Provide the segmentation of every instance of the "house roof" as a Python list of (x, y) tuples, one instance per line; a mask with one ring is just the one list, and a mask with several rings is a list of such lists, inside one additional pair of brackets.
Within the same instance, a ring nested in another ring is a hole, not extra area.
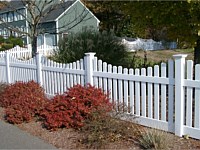
[[(80, 2), (84, 7), (85, 5), (79, 0), (68, 0), (68, 1), (60, 3), (61, 4), (56, 5), (55, 9), (51, 11), (46, 15), (45, 16), (45, 17), (41, 19), (40, 23), (42, 23), (54, 21), (60, 17), (67, 11), (69, 11), (67, 10), (71, 8), (70, 7), (77, 2)], [(15, 0), (8, 2), (9, 4), (5, 7), (1, 8), (0, 13), (7, 12), (11, 10), (17, 10), (15, 9), (25, 8), (25, 4), (20, 0)], [(91, 11), (90, 11), (86, 8), (98, 21), (99, 22), (100, 22)], [(52, 8), (47, 8), (46, 11), (47, 13), (49, 9), (50, 9)]]
[[(51, 11), (46, 15), (45, 16), (41, 21), (41, 23), (45, 22), (49, 22), (54, 21), (67, 9), (76, 1), (66, 1), (68, 2), (64, 2), (57, 5), (54, 10)], [(45, 11), (47, 11), (51, 8), (49, 8)]]
[(0, 13), (7, 12), (11, 11), (9, 10), (14, 10), (18, 9), (23, 8), (25, 7), (24, 3), (21, 1), (12, 1), (8, 2), (7, 5), (6, 3), (2, 5), (6, 5), (4, 6), (2, 7), (0, 11)]

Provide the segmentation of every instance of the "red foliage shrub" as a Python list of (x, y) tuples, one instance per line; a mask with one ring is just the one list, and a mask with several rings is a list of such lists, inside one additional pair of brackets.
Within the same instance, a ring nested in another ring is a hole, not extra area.
[(25, 122), (28, 122), (33, 118), (34, 114), (32, 111), (28, 111), (30, 110), (26, 107), (26, 104), (25, 107), (20, 106), (22, 105), (14, 104), (16, 105), (9, 106), (9, 107), (5, 109), (6, 117), (6, 119), (9, 123), (18, 124)]
[[(17, 82), (6, 87), (0, 97), (0, 106), (8, 108), (6, 107), (13, 105), (17, 103), (20, 103), (15, 99), (20, 99), (20, 101), (27, 101), (27, 99), (32, 98), (32, 99), (36, 99), (37, 103), (43, 103), (43, 101), (46, 97), (44, 91), (44, 89), (37, 83), (33, 81), (28, 81), (30, 82)], [(36, 102), (31, 102), (34, 103)]]
[(26, 83), (24, 82), (17, 82), (6, 87), (4, 91), (0, 97), (0, 106), (4, 107), (6, 108), (5, 113), (6, 111), (6, 119), (8, 122), (15, 123), (21, 123), (25, 121), (27, 122), (31, 120), (32, 118), (38, 114), (39, 114), (40, 110), (43, 108), (47, 101), (43, 88), (37, 83), (33, 81), (30, 81)]
[(111, 103), (109, 102), (109, 98), (107, 94), (104, 94), (102, 90), (98, 88), (96, 88), (90, 85), (84, 87), (80, 85), (76, 85), (68, 90), (65, 94), (55, 96), (44, 108), (43, 113), (42, 111), (41, 115), (44, 119), (44, 123), (48, 130), (49, 129), (54, 130), (58, 128), (67, 127), (67, 128), (71, 127), (76, 128), (82, 127), (84, 124), (84, 120), (89, 118), (91, 117), (93, 112), (97, 111), (102, 110), (100, 115), (103, 115), (110, 111), (111, 111), (112, 107)]

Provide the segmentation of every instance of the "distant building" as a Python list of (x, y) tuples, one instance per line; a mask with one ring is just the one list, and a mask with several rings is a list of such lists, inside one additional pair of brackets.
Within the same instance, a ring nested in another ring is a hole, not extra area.
[[(72, 32), (77, 32), (81, 30), (86, 27), (91, 27), (98, 30), (100, 21), (96, 18), (92, 12), (79, 0), (73, 1), (67, 0), (69, 1), (63, 1), (53, 0), (55, 1), (53, 5), (56, 5), (55, 9), (51, 11), (40, 21), (39, 28), (40, 34), (38, 37), (38, 46), (45, 44), (50, 45), (57, 45), (60, 38)], [(22, 1), (18, 0), (19, 1), (10, 1), (8, 5), (10, 7), (5, 7), (0, 10), (0, 36), (7, 37), (12, 35), (16, 37), (22, 37), (25, 45), (30, 44), (30, 38), (26, 35), (19, 34), (19, 33), (9, 29), (11, 26), (19, 30), (29, 33), (30, 31), (29, 25), (27, 20), (30, 16), (29, 12), (25, 6)], [(49, 8), (50, 9), (52, 5), (50, 5), (45, 10), (47, 13)], [(41, 6), (38, 4), (44, 0), (39, 0), (37, 5)]]

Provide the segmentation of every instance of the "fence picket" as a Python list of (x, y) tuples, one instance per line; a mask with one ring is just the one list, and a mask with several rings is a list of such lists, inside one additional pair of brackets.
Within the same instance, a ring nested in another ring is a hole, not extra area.
[[(159, 100), (160, 102), (159, 97), (159, 84), (156, 84), (155, 82), (154, 87), (154, 118), (159, 120)], [(159, 77), (159, 66), (157, 65), (155, 66), (154, 67), (154, 77)]]
[[(166, 121), (166, 85), (162, 84), (161, 87), (161, 120)], [(166, 63), (161, 63), (161, 76), (162, 78), (166, 78)]]
[[(54, 75), (52, 70), (51, 72), (50, 70), (50, 77), (51, 81), (50, 79), (51, 86), (50, 89), (51, 87), (50, 94), (54, 94), (55, 92), (54, 87), (56, 87), (52, 85), (54, 85), (54, 80), (55, 82), (53, 75)], [(53, 61), (50, 61), (50, 66), (54, 67), (54, 65)]]
[[(130, 109), (129, 106), (128, 93), (128, 80), (124, 80), (124, 105), (126, 109), (124, 110), (128, 113)], [(124, 72), (123, 70), (124, 74), (128, 75), (126, 74), (128, 74), (128, 69), (126, 68), (124, 68)]]
[[(68, 75), (66, 75), (67, 81), (67, 89), (70, 88), (70, 77), (69, 73), (65, 73)], [(69, 69), (69, 64), (66, 64), (66, 69)]]
[[(140, 113), (140, 82), (135, 82), (135, 94), (136, 106), (135, 104), (136, 108), (135, 107), (136, 110), (136, 115), (138, 115), (139, 117)], [(135, 75), (138, 76), (140, 75), (139, 69), (135, 69)]]
[[(48, 70), (45, 71), (47, 76), (47, 81), (49, 81), (47, 85), (48, 85), (46, 89), (46, 91), (49, 95), (51, 92), (51, 80), (49, 79), (51, 79), (50, 75), (50, 71)], [(47, 67), (51, 66), (50, 65), (50, 61), (51, 60), (47, 59)]]
[[(84, 63), (83, 59), (80, 59), (80, 69), (83, 70), (84, 70)], [(85, 82), (85, 78), (84, 75), (81, 75), (81, 85), (83, 86)]]
[[(70, 73), (69, 78), (70, 83), (70, 87), (73, 87), (74, 79), (73, 80), (73, 75), (74, 74)], [(73, 66), (71, 62), (69, 65), (69, 69), (72, 70), (73, 68)]]
[[(103, 78), (103, 88), (104, 92), (108, 93), (106, 92), (108, 92), (107, 85), (107, 78)], [(107, 73), (107, 63), (105, 61), (103, 64), (103, 72), (106, 73)]]
[[(153, 98), (152, 94), (153, 92), (152, 87), (153, 87), (151, 82), (149, 82), (148, 85), (148, 117), (151, 118), (153, 117)], [(147, 71), (147, 75), (150, 77), (152, 77), (152, 67), (148, 67)]]
[[(146, 82), (141, 82), (141, 95), (142, 109), (142, 116), (146, 117)], [(146, 76), (146, 70), (147, 69), (143, 68), (141, 70), (141, 76)]]
[[(109, 94), (110, 102), (113, 102), (113, 93), (112, 88), (113, 90), (112, 79), (110, 78), (108, 78), (108, 90)], [(108, 67), (108, 73), (110, 73), (111, 75), (112, 71), (112, 65), (109, 64)]]
[[(117, 85), (117, 79), (113, 79), (113, 94), (114, 102), (117, 106), (119, 104), (118, 99), (118, 93), (117, 95), (118, 91), (118, 87), (117, 89), (118, 85), (117, 87), (118, 83)], [(113, 72), (116, 76), (117, 72), (117, 68), (115, 65), (113, 68)]]
[[(49, 93), (48, 90), (49, 84), (48, 80), (49, 82), (48, 75), (48, 71), (44, 70), (43, 69), (43, 73), (44, 79), (43, 78), (45, 88), (45, 92), (48, 93)], [(44, 62), (43, 67), (47, 67), (48, 65), (48, 59), (46, 59), (45, 64)]]
[[(57, 80), (55, 79), (57, 79), (57, 75), (58, 73), (54, 71), (53, 70), (53, 75), (54, 83), (53, 81), (54, 85), (54, 93), (51, 94), (57, 94), (58, 84)], [(52, 67), (57, 68), (57, 63), (55, 62), (53, 62), (54, 66)]]
[[(57, 93), (61, 94), (61, 90), (63, 94), (62, 86), (63, 87), (62, 83), (61, 79), (62, 81), (61, 77), (62, 79), (62, 75), (63, 73), (62, 72), (58, 72), (58, 79), (59, 77), (58, 82), (58, 89)], [(61, 68), (62, 64), (58, 63), (57, 66), (59, 68)]]
[[(196, 128), (200, 128), (200, 109), (199, 111), (200, 107), (200, 86), (199, 88), (195, 88), (195, 112), (194, 127)], [(200, 80), (200, 64), (196, 64), (198, 65), (195, 65), (195, 80)]]
[[(77, 84), (81, 84), (81, 81), (79, 73), (77, 76)], [(76, 64), (77, 66), (77, 70), (80, 70), (80, 61), (77, 61)]]
[[(102, 60), (98, 60), (98, 72), (102, 72)], [(102, 88), (103, 89), (102, 77), (99, 77), (99, 88)]]
[[(94, 57), (93, 65), (94, 71), (95, 72), (97, 72), (97, 64), (98, 66), (97, 62), (98, 64), (97, 57)], [(98, 82), (98, 78), (96, 77), (94, 77), (94, 85), (95, 87), (99, 87)]]
[[(66, 73), (63, 73), (63, 92), (66, 92), (67, 90), (67, 77)], [(66, 64), (63, 64), (62, 68), (64, 69), (62, 70), (66, 70)]]
[[(77, 75), (75, 74), (73, 74), (73, 78), (74, 82), (73, 85), (76, 85), (77, 83)], [(73, 62), (73, 70), (74, 70), (78, 69), (76, 67), (76, 62)]]
[[(192, 98), (193, 100), (192, 95), (192, 89), (191, 87), (187, 87), (186, 90), (187, 94), (186, 103), (186, 125), (192, 127), (192, 102), (193, 104), (192, 100), (193, 102)], [(187, 68), (187, 79), (192, 80), (193, 76), (193, 62), (194, 61), (191, 60), (187, 61), (187, 66), (186, 64)]]
[[(118, 90), (119, 100), (119, 104), (122, 105), (123, 105), (123, 91), (122, 84), (122, 80), (119, 79), (118, 82)], [(118, 66), (118, 74), (122, 74), (122, 66)]]
[[(129, 87), (130, 99), (130, 108), (129, 106), (130, 110), (130, 113), (133, 114), (134, 114), (134, 109), (135, 111), (134, 106), (135, 108), (134, 104), (135, 106), (134, 100), (135, 102), (134, 95), (134, 82), (130, 80), (129, 83), (129, 85), (130, 89)], [(129, 69), (129, 75), (132, 76), (133, 76), (134, 72), (134, 70), (133, 69)]]
[(174, 117), (174, 111), (175, 113), (174, 106), (174, 62), (171, 58), (169, 61), (168, 59), (168, 76), (169, 80), (168, 91), (168, 118), (169, 126), (168, 124), (169, 129), (173, 129)]
[(8, 52), (7, 52), (5, 56), (5, 61), (6, 71), (7, 83), (11, 83), (10, 76), (10, 64), (9, 59), (10, 61), (10, 56)]

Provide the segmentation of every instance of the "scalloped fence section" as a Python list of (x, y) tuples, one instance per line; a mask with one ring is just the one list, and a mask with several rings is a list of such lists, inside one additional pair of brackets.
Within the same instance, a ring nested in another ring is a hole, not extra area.
[(123, 68), (120, 66), (113, 66), (95, 57), (95, 53), (86, 53), (84, 58), (75, 62), (66, 64), (57, 63), (38, 53), (36, 57), (26, 61), (18, 60), (7, 52), (0, 59), (0, 82), (13, 83), (17, 81), (22, 81), (26, 82), (30, 80), (34, 80), (39, 83), (44, 87), (46, 94), (52, 96), (58, 93), (60, 94), (77, 84), (85, 85), (88, 83), (97, 87), (102, 88), (103, 91), (110, 93), (110, 98), (111, 102), (116, 103), (118, 109), (123, 105), (125, 117), (134, 120), (139, 124), (150, 127), (155, 128), (174, 133), (178, 136), (189, 135), (194, 138), (200, 139), (200, 64), (194, 65), (192, 60), (185, 61), (186, 55), (181, 54), (172, 56), (175, 58), (174, 59), (160, 65), (152, 67), (137, 69), (131, 69)]

